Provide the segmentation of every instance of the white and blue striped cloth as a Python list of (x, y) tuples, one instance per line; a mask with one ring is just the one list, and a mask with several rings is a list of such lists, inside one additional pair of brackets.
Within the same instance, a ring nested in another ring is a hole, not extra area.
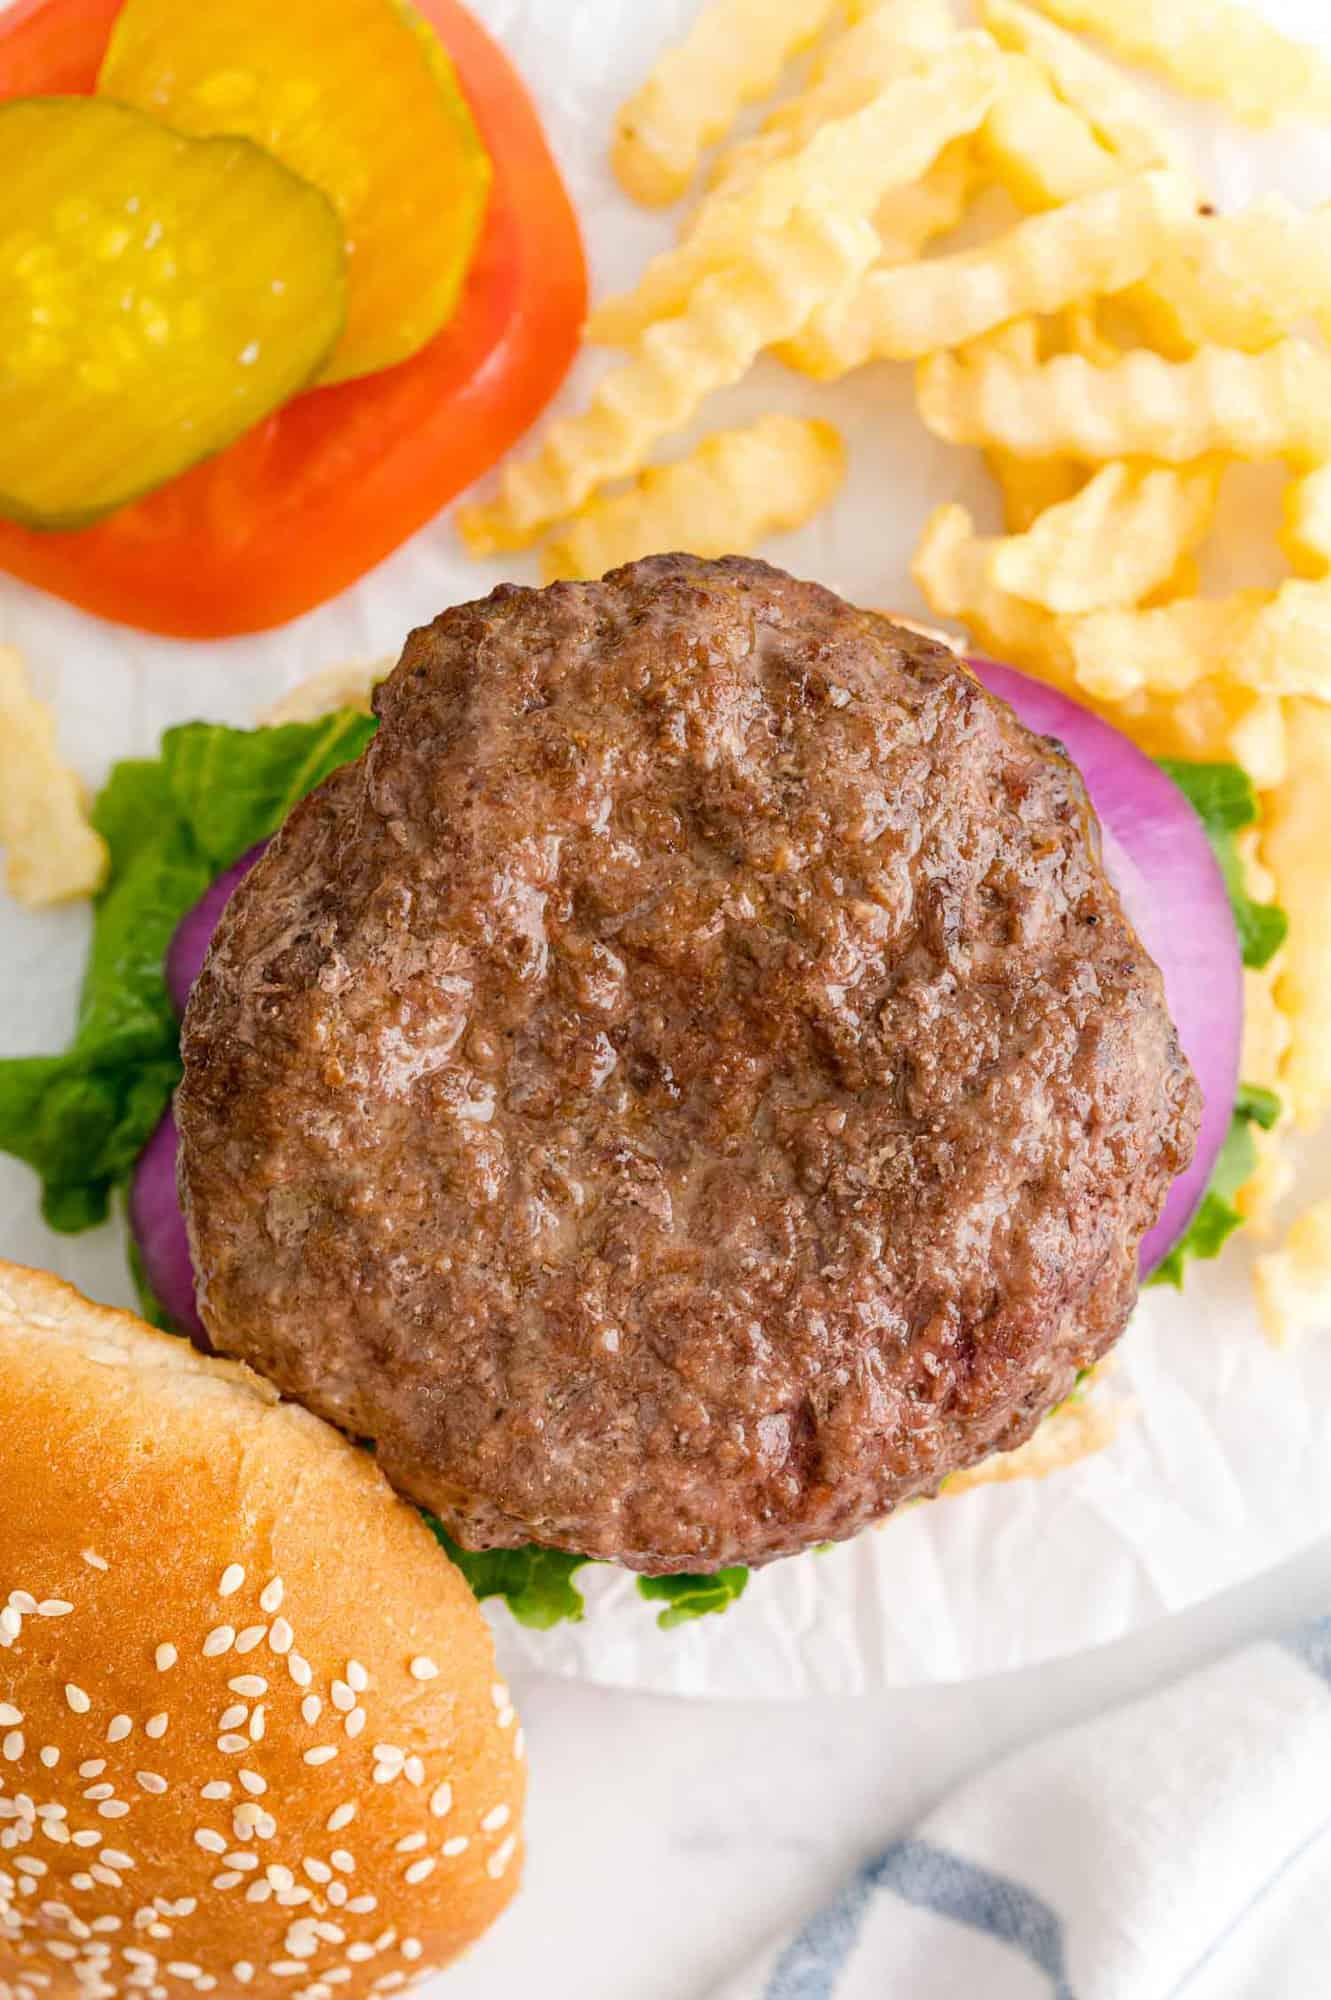
[(1285, 1641), (1258, 1644), (1154, 1695), (1014, 1754), (957, 1792), (915, 1829), (864, 1866), (835, 1901), (773, 1946), (716, 2000), (1331, 2000), (1331, 1623), (1331, 1617)]

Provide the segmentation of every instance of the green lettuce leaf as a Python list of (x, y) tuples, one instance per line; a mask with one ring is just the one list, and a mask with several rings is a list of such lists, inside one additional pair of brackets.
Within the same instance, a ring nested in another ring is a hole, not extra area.
[(1242, 1226), (1243, 1218), (1233, 1204), (1237, 1194), (1256, 1169), (1259, 1160), (1252, 1127), (1270, 1131), (1281, 1117), (1280, 1098), (1270, 1091), (1250, 1086), (1240, 1086), (1230, 1128), (1189, 1231), (1147, 1281), (1151, 1285), (1167, 1284), (1181, 1290), (1188, 1259), (1214, 1260), (1232, 1235)]
[(477, 1599), (504, 1597), (512, 1616), (521, 1624), (542, 1631), (562, 1622), (580, 1622), (586, 1606), (571, 1578), (591, 1559), (531, 1544), (519, 1548), (471, 1552), (455, 1543), (435, 1517), (425, 1512), (424, 1519), (451, 1560), (458, 1566)]
[(700, 1617), (725, 1611), (743, 1594), (749, 1579), (748, 1568), (737, 1566), (723, 1569), (712, 1575), (681, 1574), (659, 1577), (640, 1576), (637, 1580), (637, 1590), (645, 1599), (665, 1602), (667, 1607), (658, 1615), (657, 1624), (663, 1631)]
[(111, 852), (109, 883), (95, 904), (92, 941), (73, 1038), (62, 1055), (0, 1060), (0, 1148), (26, 1161), (42, 1178), (42, 1214), (52, 1227), (70, 1233), (104, 1220), (112, 1191), (126, 1183), (179, 1078), (178, 1031), (166, 987), (162, 960), (176, 925), (224, 867), (277, 829), (293, 804), (333, 769), (359, 754), (374, 731), (373, 719), (346, 712), (316, 722), (248, 731), (200, 722), (166, 732), (158, 759), (125, 761), (114, 768), (91, 813)]
[(1261, 811), (1250, 777), (1239, 767), (1231, 764), (1197, 763), (1165, 759), (1159, 764), (1189, 800), (1202, 822), (1222, 872), (1231, 903), (1245, 967), (1260, 969), (1267, 965), (1285, 940), (1289, 926), (1286, 914), (1279, 906), (1257, 903), (1248, 894), (1244, 867), (1237, 843), (1237, 834), (1257, 823)]

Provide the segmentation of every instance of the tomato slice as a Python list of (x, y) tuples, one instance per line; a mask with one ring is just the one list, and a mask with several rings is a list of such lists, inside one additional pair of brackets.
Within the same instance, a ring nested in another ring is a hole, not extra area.
[[(561, 382), (577, 349), (586, 309), (586, 267), (577, 220), (528, 95), (502, 50), (456, 0), (416, 0), (450, 53), (496, 172), (485, 224), (455, 318), (420, 353), (389, 371), (301, 395), (221, 454), (103, 521), (75, 532), (44, 532), (0, 521), (0, 568), (105, 618), (171, 636), (214, 639), (272, 627), (313, 608), (361, 576), (491, 466), (534, 420)], [(120, 0), (32, 0), (0, 18), (0, 96), (92, 90)]]

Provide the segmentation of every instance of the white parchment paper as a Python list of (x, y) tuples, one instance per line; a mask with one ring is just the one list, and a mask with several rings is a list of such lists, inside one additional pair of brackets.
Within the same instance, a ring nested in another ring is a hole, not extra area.
[[(1331, 1531), (1331, 1332), (1277, 1354), (1258, 1335), (1241, 1245), (1216, 1269), (1194, 1273), (1184, 1299), (1151, 1294), (1124, 1341), (1113, 1393), (1134, 1406), (1109, 1451), (1040, 1483), (1005, 1484), (918, 1509), (838, 1550), (777, 1565), (753, 1577), (746, 1597), (728, 1613), (665, 1634), (622, 1572), (583, 1571), (590, 1613), (580, 1625), (526, 1634), (500, 1610), (493, 1619), (505, 1659), (602, 1682), (687, 1694), (793, 1696), (980, 1675), (1101, 1643), (1236, 1582)], [(261, 704), (321, 665), (396, 652), (408, 628), (508, 575), (534, 581), (531, 564), (475, 565), (462, 558), (447, 519), (438, 520), (349, 593), (288, 627), (256, 638), (202, 646), (156, 640), (108, 626), (0, 577), (0, 638), (25, 650), (37, 687), (58, 704), (62, 745), (94, 785), (115, 757), (151, 752), (163, 727), (196, 715), (248, 724)], [(807, 531), (763, 552), (868, 604), (921, 609), (908, 577), (910, 554), (929, 506), (959, 497), (996, 526), (992, 495), (974, 457), (931, 440), (914, 414), (909, 370), (881, 368), (828, 390), (765, 363), (738, 389), (708, 406), (700, 431), (780, 407), (823, 413), (842, 423), (852, 447), (852, 475), (837, 507)], [(474, 9), (514, 52), (539, 99), (583, 217), (598, 285), (622, 284), (671, 233), (672, 221), (633, 210), (604, 169), (605, 136), (616, 104), (695, 11), (693, 0), (475, 0)], [(23, 1054), (59, 1047), (72, 1022), (87, 933), (86, 911), (28, 916), (0, 895), (0, 1051)], [(1331, 134), (1255, 138), (1173, 103), (1222, 206), (1274, 187), (1310, 203), (1331, 198)], [(71, 1239), (42, 1226), (32, 1176), (0, 1157), (0, 1255), (48, 1267), (109, 1302), (131, 1303), (119, 1224)], [(1258, 478), (1234, 493), (1213, 581), (1226, 585), (1271, 580), (1275, 488)], [(1326, 0), (1263, 0), (1279, 25), (1331, 47)], [(1309, 1150), (1301, 1195), (1331, 1185), (1331, 1146)], [(567, 400), (597, 364), (582, 361)]]

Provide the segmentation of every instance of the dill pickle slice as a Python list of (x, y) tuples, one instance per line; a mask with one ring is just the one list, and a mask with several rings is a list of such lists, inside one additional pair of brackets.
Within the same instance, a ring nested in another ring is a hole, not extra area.
[(326, 197), (243, 138), (188, 139), (132, 109), (91, 97), (50, 97), (0, 103), (0, 513), (35, 527), (76, 528), (151, 490), (230, 443), (313, 378), (340, 336), (345, 314), (345, 263), (340, 222)]
[(328, 195), (343, 219), (349, 263), (348, 324), (322, 380), (338, 381), (390, 366), (417, 351), (448, 321), (475, 249), (489, 191), (490, 166), (452, 65), (433, 28), (401, 0), (207, 0), (207, 5), (182, 5), (180, 0), (127, 0), (115, 24), (99, 78), (98, 91), (157, 114), (182, 131), (238, 133), (255, 140)]

